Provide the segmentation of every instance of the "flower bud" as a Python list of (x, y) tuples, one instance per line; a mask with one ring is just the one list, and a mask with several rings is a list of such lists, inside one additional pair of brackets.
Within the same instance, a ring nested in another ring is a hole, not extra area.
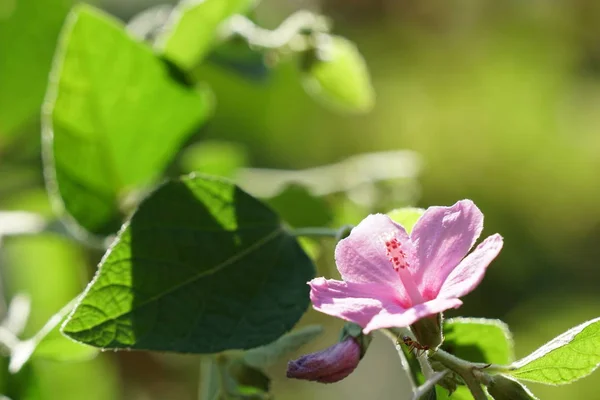
[(517, 381), (506, 376), (502, 375), (494, 375), (491, 379), (488, 389), (489, 394), (496, 400), (532, 400), (536, 398), (527, 388)]
[(335, 344), (321, 351), (305, 355), (294, 361), (288, 362), (287, 375), (288, 378), (292, 378), (316, 381), (323, 383), (332, 383), (343, 379), (349, 375), (357, 366), (361, 357), (361, 348), (357, 340), (352, 337), (348, 337), (343, 341)]
[(438, 348), (443, 341), (442, 328), (442, 317), (440, 312), (438, 314), (428, 317), (423, 318), (417, 321), (410, 327), (418, 343), (423, 346), (434, 350)]

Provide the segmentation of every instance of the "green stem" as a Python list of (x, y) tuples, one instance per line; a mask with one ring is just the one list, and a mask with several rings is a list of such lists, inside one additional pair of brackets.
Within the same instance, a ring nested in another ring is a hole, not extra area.
[(461, 359), (440, 349), (438, 351), (430, 355), (430, 358), (441, 363), (449, 369), (455, 372), (462, 377), (465, 383), (471, 392), (475, 400), (487, 400), (487, 396), (484, 391), (479, 381), (473, 373), (474, 369), (479, 369), (477, 365)]
[(325, 237), (330, 237), (335, 238), (338, 233), (337, 229), (313, 227), (307, 227), (305, 228), (297, 228), (291, 231), (292, 235), (297, 236), (295, 237), (302, 236)]
[(412, 388), (413, 392), (417, 392), (417, 384), (414, 379), (410, 371), (410, 366), (405, 354), (402, 349), (401, 345), (397, 339), (403, 335), (410, 334), (410, 330), (406, 328), (390, 328), (388, 329), (383, 329), (379, 332), (381, 332), (393, 342), (401, 362), (403, 368), (406, 372)]

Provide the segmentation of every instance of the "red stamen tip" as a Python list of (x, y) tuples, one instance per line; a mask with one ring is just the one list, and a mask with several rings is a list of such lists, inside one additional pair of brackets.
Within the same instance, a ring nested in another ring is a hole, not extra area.
[(392, 263), (395, 270), (403, 269), (408, 267), (408, 264), (406, 260), (406, 256), (404, 252), (401, 248), (401, 244), (395, 237), (385, 242), (388, 257)]

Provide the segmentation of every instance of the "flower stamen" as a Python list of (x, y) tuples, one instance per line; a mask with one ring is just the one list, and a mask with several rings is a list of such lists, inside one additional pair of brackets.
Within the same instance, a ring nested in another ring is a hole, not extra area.
[(406, 258), (406, 254), (402, 249), (401, 243), (396, 238), (392, 238), (385, 241), (387, 255), (394, 269), (398, 274), (406, 292), (408, 299), (411, 303), (409, 307), (418, 304), (424, 303), (424, 299), (419, 290), (409, 270), (409, 264)]

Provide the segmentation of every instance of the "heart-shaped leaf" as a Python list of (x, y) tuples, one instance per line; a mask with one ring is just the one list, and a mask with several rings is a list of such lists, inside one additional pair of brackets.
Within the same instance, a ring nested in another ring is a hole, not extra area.
[(50, 80), (43, 116), (44, 129), (45, 171), (50, 191), (57, 205), (64, 205), (64, 209), (84, 228), (96, 234), (108, 234), (116, 231), (122, 222), (119, 200), (126, 190), (149, 184), (156, 179), (182, 143), (208, 115), (210, 108), (208, 94), (186, 86), (174, 79), (166, 63), (155, 56), (151, 48), (127, 34), (122, 24), (111, 17), (89, 6), (78, 6), (71, 12), (63, 30)]
[(309, 305), (307, 281), (314, 276), (314, 266), (293, 236), (287, 232), (276, 214), (266, 206), (231, 183), (212, 178), (191, 175), (178, 180), (166, 183), (147, 198), (123, 229), (101, 262), (97, 275), (63, 328), (63, 333), (78, 341), (102, 348), (124, 348), (199, 353), (209, 353), (232, 349), (247, 349), (270, 343), (292, 328)]

